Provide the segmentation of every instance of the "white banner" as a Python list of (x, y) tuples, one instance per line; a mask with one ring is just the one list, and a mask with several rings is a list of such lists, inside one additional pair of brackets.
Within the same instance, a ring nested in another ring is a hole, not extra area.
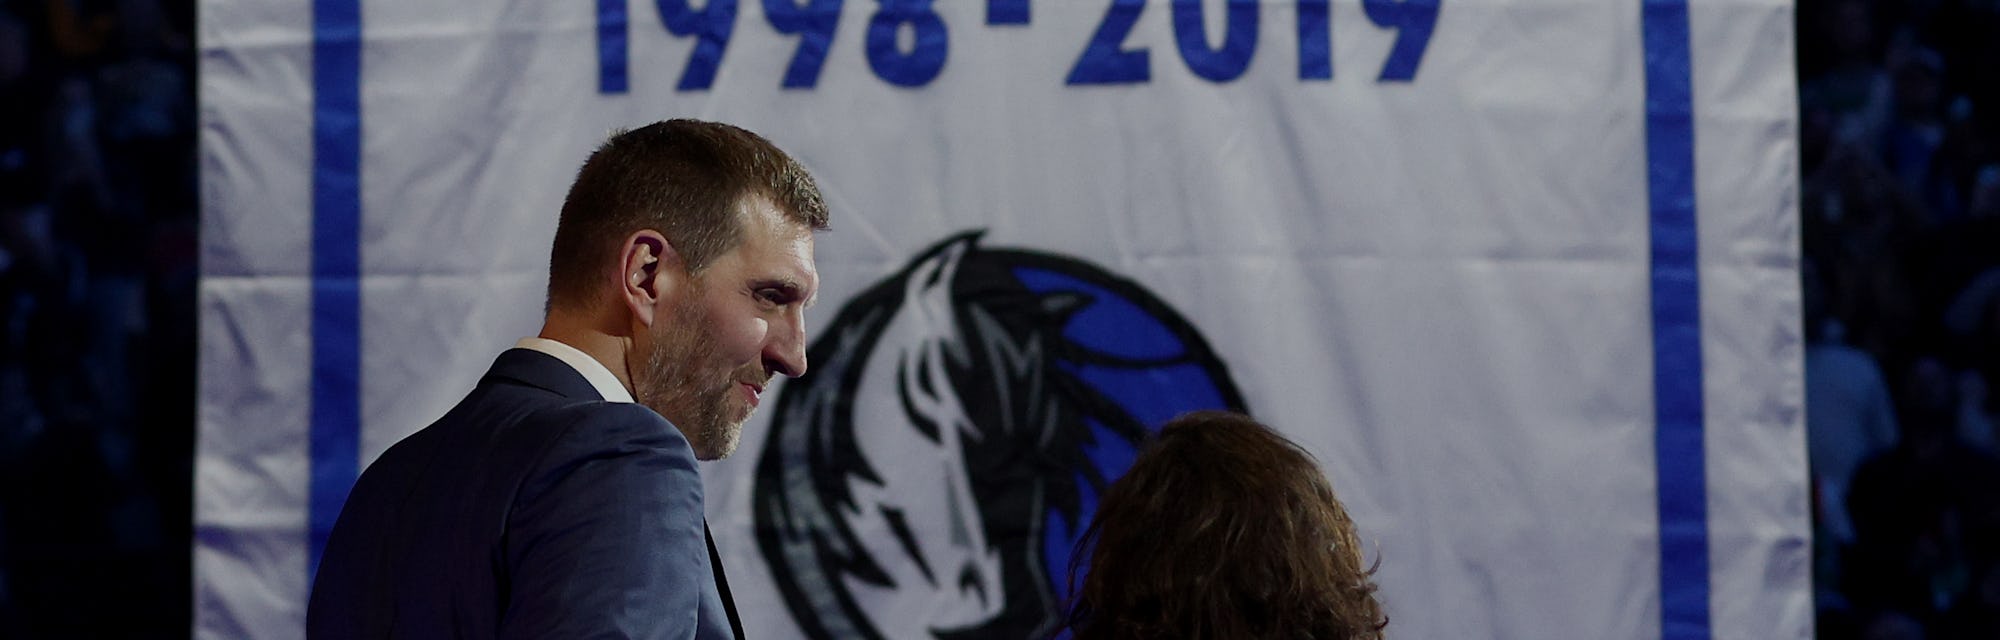
[[(1391, 638), (1810, 638), (1812, 618), (1797, 275), (1797, 150), (1791, 5), (1780, 0), (1568, 2), (1396, 0), (762, 0), (544, 2), (439, 0), (207, 0), (200, 11), (204, 252), (195, 564), (197, 637), (300, 638), (313, 550), (359, 467), (460, 400), (499, 352), (538, 328), (550, 241), (561, 199), (582, 158), (612, 130), (679, 116), (731, 122), (768, 136), (814, 171), (833, 211), (833, 229), (818, 238), (822, 299), (811, 317), (814, 375), (779, 386), (734, 457), (704, 469), (710, 518), (749, 637), (1033, 637), (1062, 595), (1067, 550), (1102, 481), (1129, 463), (1130, 441), (1180, 409), (1236, 405), (1285, 432), (1318, 456), (1376, 556)], [(946, 342), (1040, 350), (1005, 373), (970, 365), (937, 378), (981, 426), (1026, 411), (1048, 416), (1053, 435), (1030, 447), (936, 436), (915, 447), (884, 361)], [(910, 314), (952, 309), (950, 335), (925, 333)]]

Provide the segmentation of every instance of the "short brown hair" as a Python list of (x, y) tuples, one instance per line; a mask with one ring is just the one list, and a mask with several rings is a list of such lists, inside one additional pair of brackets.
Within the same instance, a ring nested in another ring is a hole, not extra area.
[(813, 177), (791, 157), (759, 135), (732, 125), (680, 118), (612, 134), (584, 163), (563, 204), (551, 252), (548, 293), (550, 307), (588, 305), (602, 294), (593, 280), (614, 256), (610, 248), (631, 233), (644, 229), (658, 230), (680, 255), (690, 273), (697, 273), (741, 242), (742, 224), (735, 208), (745, 196), (767, 197), (792, 220), (816, 230), (827, 228), (828, 212)]
[(1372, 568), (1364, 569), (1354, 525), (1311, 455), (1258, 421), (1237, 413), (1208, 411), (1185, 414), (1171, 421), (1143, 449), (1128, 472), (1109, 486), (1071, 562), (1072, 584), (1087, 552), (1088, 571), (1072, 602), (1066, 624), (1077, 640), (1181, 638), (1309, 638), (1325, 640), (1378, 639), (1387, 622), (1375, 597)]

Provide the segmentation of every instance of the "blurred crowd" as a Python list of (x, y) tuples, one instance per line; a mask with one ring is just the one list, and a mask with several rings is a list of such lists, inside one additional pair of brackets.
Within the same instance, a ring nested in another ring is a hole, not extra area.
[(159, 0), (0, 0), (0, 637), (186, 637), (189, 627), (189, 526), (194, 409), (195, 289), (198, 267), (192, 1)]
[(1806, 355), (1807, 419), (1814, 488), (1816, 598), (1820, 638), (2000, 639), (2000, 431), (2000, 185), (2000, 0), (1801, 0), (1798, 4)]

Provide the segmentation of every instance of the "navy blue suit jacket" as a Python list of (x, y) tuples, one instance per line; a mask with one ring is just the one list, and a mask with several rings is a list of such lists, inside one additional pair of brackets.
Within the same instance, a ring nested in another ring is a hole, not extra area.
[(703, 517), (703, 495), (693, 452), (678, 429), (643, 405), (606, 402), (580, 373), (552, 356), (523, 348), (504, 352), (470, 395), (438, 421), (391, 447), (359, 477), (327, 542), (308, 606), (309, 638), (731, 638), (732, 631), (713, 572)]

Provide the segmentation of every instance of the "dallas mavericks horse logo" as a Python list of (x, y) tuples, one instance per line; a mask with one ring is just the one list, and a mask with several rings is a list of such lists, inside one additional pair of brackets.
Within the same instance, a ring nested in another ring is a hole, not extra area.
[(1150, 293), (1093, 265), (1052, 254), (982, 248), (976, 232), (944, 240), (847, 304), (809, 351), (810, 374), (784, 386), (756, 474), (754, 498), (758, 545), (791, 612), (813, 638), (1045, 638), (1067, 597), (1069, 553), (1106, 483), (1126, 469), (1146, 433), (1183, 410), (1245, 407), (1222, 364), (1192, 327)]

